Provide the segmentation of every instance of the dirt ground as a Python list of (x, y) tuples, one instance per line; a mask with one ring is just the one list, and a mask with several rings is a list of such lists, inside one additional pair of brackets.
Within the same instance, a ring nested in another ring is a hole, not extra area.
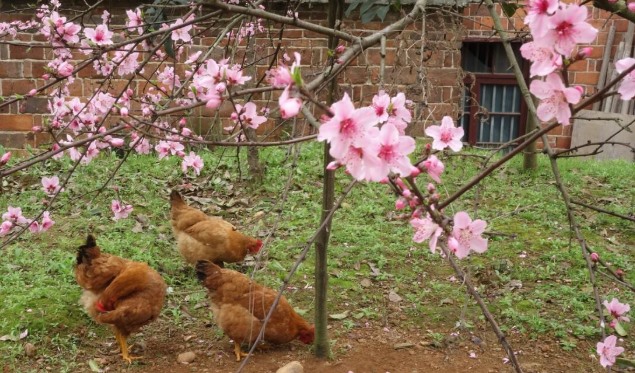
[[(251, 373), (264, 372), (274, 372), (283, 365), (295, 360), (301, 362), (306, 373), (416, 373), (433, 372), (456, 373), (483, 373), (514, 372), (509, 363), (504, 363), (505, 355), (492, 332), (485, 331), (475, 332), (464, 331), (456, 335), (448, 334), (442, 342), (433, 345), (426, 331), (402, 331), (369, 325), (349, 331), (331, 329), (333, 359), (328, 361), (316, 359), (312, 354), (310, 348), (297, 342), (263, 351), (257, 351), (249, 360), (243, 372)], [(216, 372), (229, 373), (236, 372), (240, 364), (236, 362), (233, 353), (233, 344), (226, 338), (213, 333), (214, 328), (208, 326), (205, 330), (195, 329), (196, 335), (173, 330), (160, 330), (150, 327), (142, 335), (131, 339), (133, 354), (141, 354), (145, 357), (129, 366), (121, 360), (113, 338), (94, 338), (92, 343), (83, 345), (76, 360), (81, 363), (81, 371), (91, 372), (87, 361), (94, 360), (104, 372), (123, 372), (155, 373)], [(555, 342), (548, 340), (525, 340), (513, 335), (511, 341), (525, 373), (562, 373), (603, 372), (594, 355), (594, 346), (581, 340), (573, 352), (564, 352)], [(184, 352), (194, 352), (196, 357), (190, 364), (177, 363), (177, 356)]]

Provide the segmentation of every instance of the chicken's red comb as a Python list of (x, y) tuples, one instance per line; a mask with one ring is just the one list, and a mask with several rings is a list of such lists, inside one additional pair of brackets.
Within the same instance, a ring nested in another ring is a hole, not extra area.
[(250, 246), (250, 251), (254, 254), (258, 253), (262, 246), (263, 246), (263, 242), (261, 240), (257, 240), (255, 244), (251, 247)]
[(106, 309), (101, 301), (102, 300), (98, 300), (95, 304), (95, 308), (98, 309), (96, 310), (102, 313), (108, 312), (108, 310)]

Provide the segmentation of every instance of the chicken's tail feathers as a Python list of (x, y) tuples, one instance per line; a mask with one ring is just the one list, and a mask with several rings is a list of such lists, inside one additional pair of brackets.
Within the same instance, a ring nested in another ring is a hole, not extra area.
[(198, 261), (196, 265), (196, 273), (199, 281), (204, 281), (209, 275), (213, 273), (221, 270), (221, 267), (214, 263), (210, 261), (205, 260), (203, 261)]
[(181, 195), (178, 191), (174, 190), (172, 190), (170, 196), (170, 201), (172, 205), (176, 203), (185, 203)]
[(100, 255), (100, 251), (98, 246), (97, 246), (95, 237), (91, 234), (89, 234), (86, 239), (85, 244), (80, 246), (77, 253), (77, 263), (78, 265), (83, 263), (90, 264), (90, 261)]

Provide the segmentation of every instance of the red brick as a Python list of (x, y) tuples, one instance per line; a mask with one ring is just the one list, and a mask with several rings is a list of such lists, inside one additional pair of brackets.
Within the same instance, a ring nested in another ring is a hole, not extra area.
[(10, 114), (6, 115), (0, 115), (0, 131), (31, 131), (33, 124), (33, 119), (31, 115), (23, 115)]
[(11, 45), (9, 48), (9, 55), (11, 59), (19, 60), (22, 59), (36, 59), (40, 60), (44, 59), (44, 53), (43, 49), (39, 47), (35, 47), (29, 48), (30, 47)]
[(24, 77), (23, 70), (24, 72), (24, 65), (22, 61), (2, 61), (2, 68), (0, 68), (0, 78), (20, 78)]
[(2, 91), (3, 96), (9, 96), (15, 94), (26, 94), (32, 89), (37, 87), (36, 82), (30, 79), (5, 79), (1, 81)]
[(22, 132), (0, 132), (0, 143), (4, 148), (13, 149), (24, 149), (26, 142), (25, 134)]
[(560, 149), (569, 149), (571, 145), (571, 137), (558, 136), (557, 138), (556, 136), (555, 148)]

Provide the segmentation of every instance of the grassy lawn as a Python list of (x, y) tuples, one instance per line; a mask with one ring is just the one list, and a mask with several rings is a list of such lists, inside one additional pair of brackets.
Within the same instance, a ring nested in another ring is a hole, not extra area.
[[(269, 239), (260, 260), (263, 264), (254, 275), (261, 282), (277, 288), (318, 224), (321, 202), (321, 143), (299, 146), (299, 154), (282, 149), (262, 149), (261, 158), (266, 165), (266, 179), (259, 185), (250, 185), (244, 152), (238, 160), (235, 150), (200, 151), (206, 163), (201, 177), (184, 180), (178, 159), (159, 160), (154, 156), (130, 156), (110, 183), (103, 189), (119, 159), (113, 154), (104, 154), (88, 165), (80, 167), (51, 211), (56, 224), (46, 235), (24, 234), (18, 241), (4, 248), (0, 262), (0, 335), (17, 336), (28, 328), (28, 336), (24, 340), (0, 342), (0, 352), (11, 368), (27, 372), (30, 359), (24, 356), (24, 342), (34, 344), (42, 364), (70, 372), (77, 368), (77, 351), (101, 338), (112, 338), (109, 330), (90, 321), (78, 304), (80, 291), (72, 272), (76, 249), (91, 231), (104, 251), (145, 262), (159, 270), (172, 290), (161, 317), (179, 329), (190, 326), (188, 314), (203, 316), (209, 311), (200, 306), (205, 296), (191, 269), (186, 268), (176, 249), (169, 224), (168, 192), (175, 186), (191, 183), (187, 199), (208, 213), (222, 216), (248, 233)], [(575, 350), (580, 340), (599, 340), (598, 319), (588, 273), (577, 241), (570, 235), (568, 222), (546, 159), (541, 159), (538, 171), (523, 172), (521, 158), (516, 158), (450, 207), (448, 213), (466, 209), (472, 217), (486, 219), (491, 236), (489, 250), (460, 262), (476, 283), (506, 332), (520, 334), (527, 339), (555, 338), (563, 350)], [(430, 331), (431, 339), (439, 339), (458, 324), (467, 329), (485, 324), (482, 315), (441, 257), (411, 240), (412, 232), (407, 221), (399, 219), (394, 210), (394, 198), (385, 185), (359, 184), (334, 216), (330, 250), (330, 314), (340, 314), (338, 333), (360, 327), (367, 323), (391, 323), (402, 329), (419, 328)], [(626, 215), (635, 213), (635, 165), (631, 162), (596, 162), (579, 158), (561, 161), (562, 176), (574, 199)], [(635, 223), (587, 210), (576, 214), (589, 245), (606, 261), (623, 270), (628, 281), (635, 282)], [(68, 158), (38, 166), (3, 180), (0, 210), (6, 211), (7, 206), (21, 206), (26, 217), (38, 213), (45, 195), (39, 182), (42, 176), (65, 175), (72, 166)], [(447, 156), (442, 194), (452, 193), (479, 171), (481, 153), (472, 152), (470, 157)], [(313, 259), (310, 255), (293, 279), (287, 296), (291, 302), (310, 319), (313, 313)], [(634, 304), (634, 294), (598, 275), (602, 296)], [(109, 204), (112, 199), (121, 199), (135, 206), (130, 218), (113, 222)], [(341, 192), (351, 179), (339, 170), (336, 191)], [(635, 346), (627, 337), (627, 353), (631, 356)], [(402, 298), (398, 303), (388, 299), (391, 292)], [(240, 269), (252, 273), (253, 262)]]

